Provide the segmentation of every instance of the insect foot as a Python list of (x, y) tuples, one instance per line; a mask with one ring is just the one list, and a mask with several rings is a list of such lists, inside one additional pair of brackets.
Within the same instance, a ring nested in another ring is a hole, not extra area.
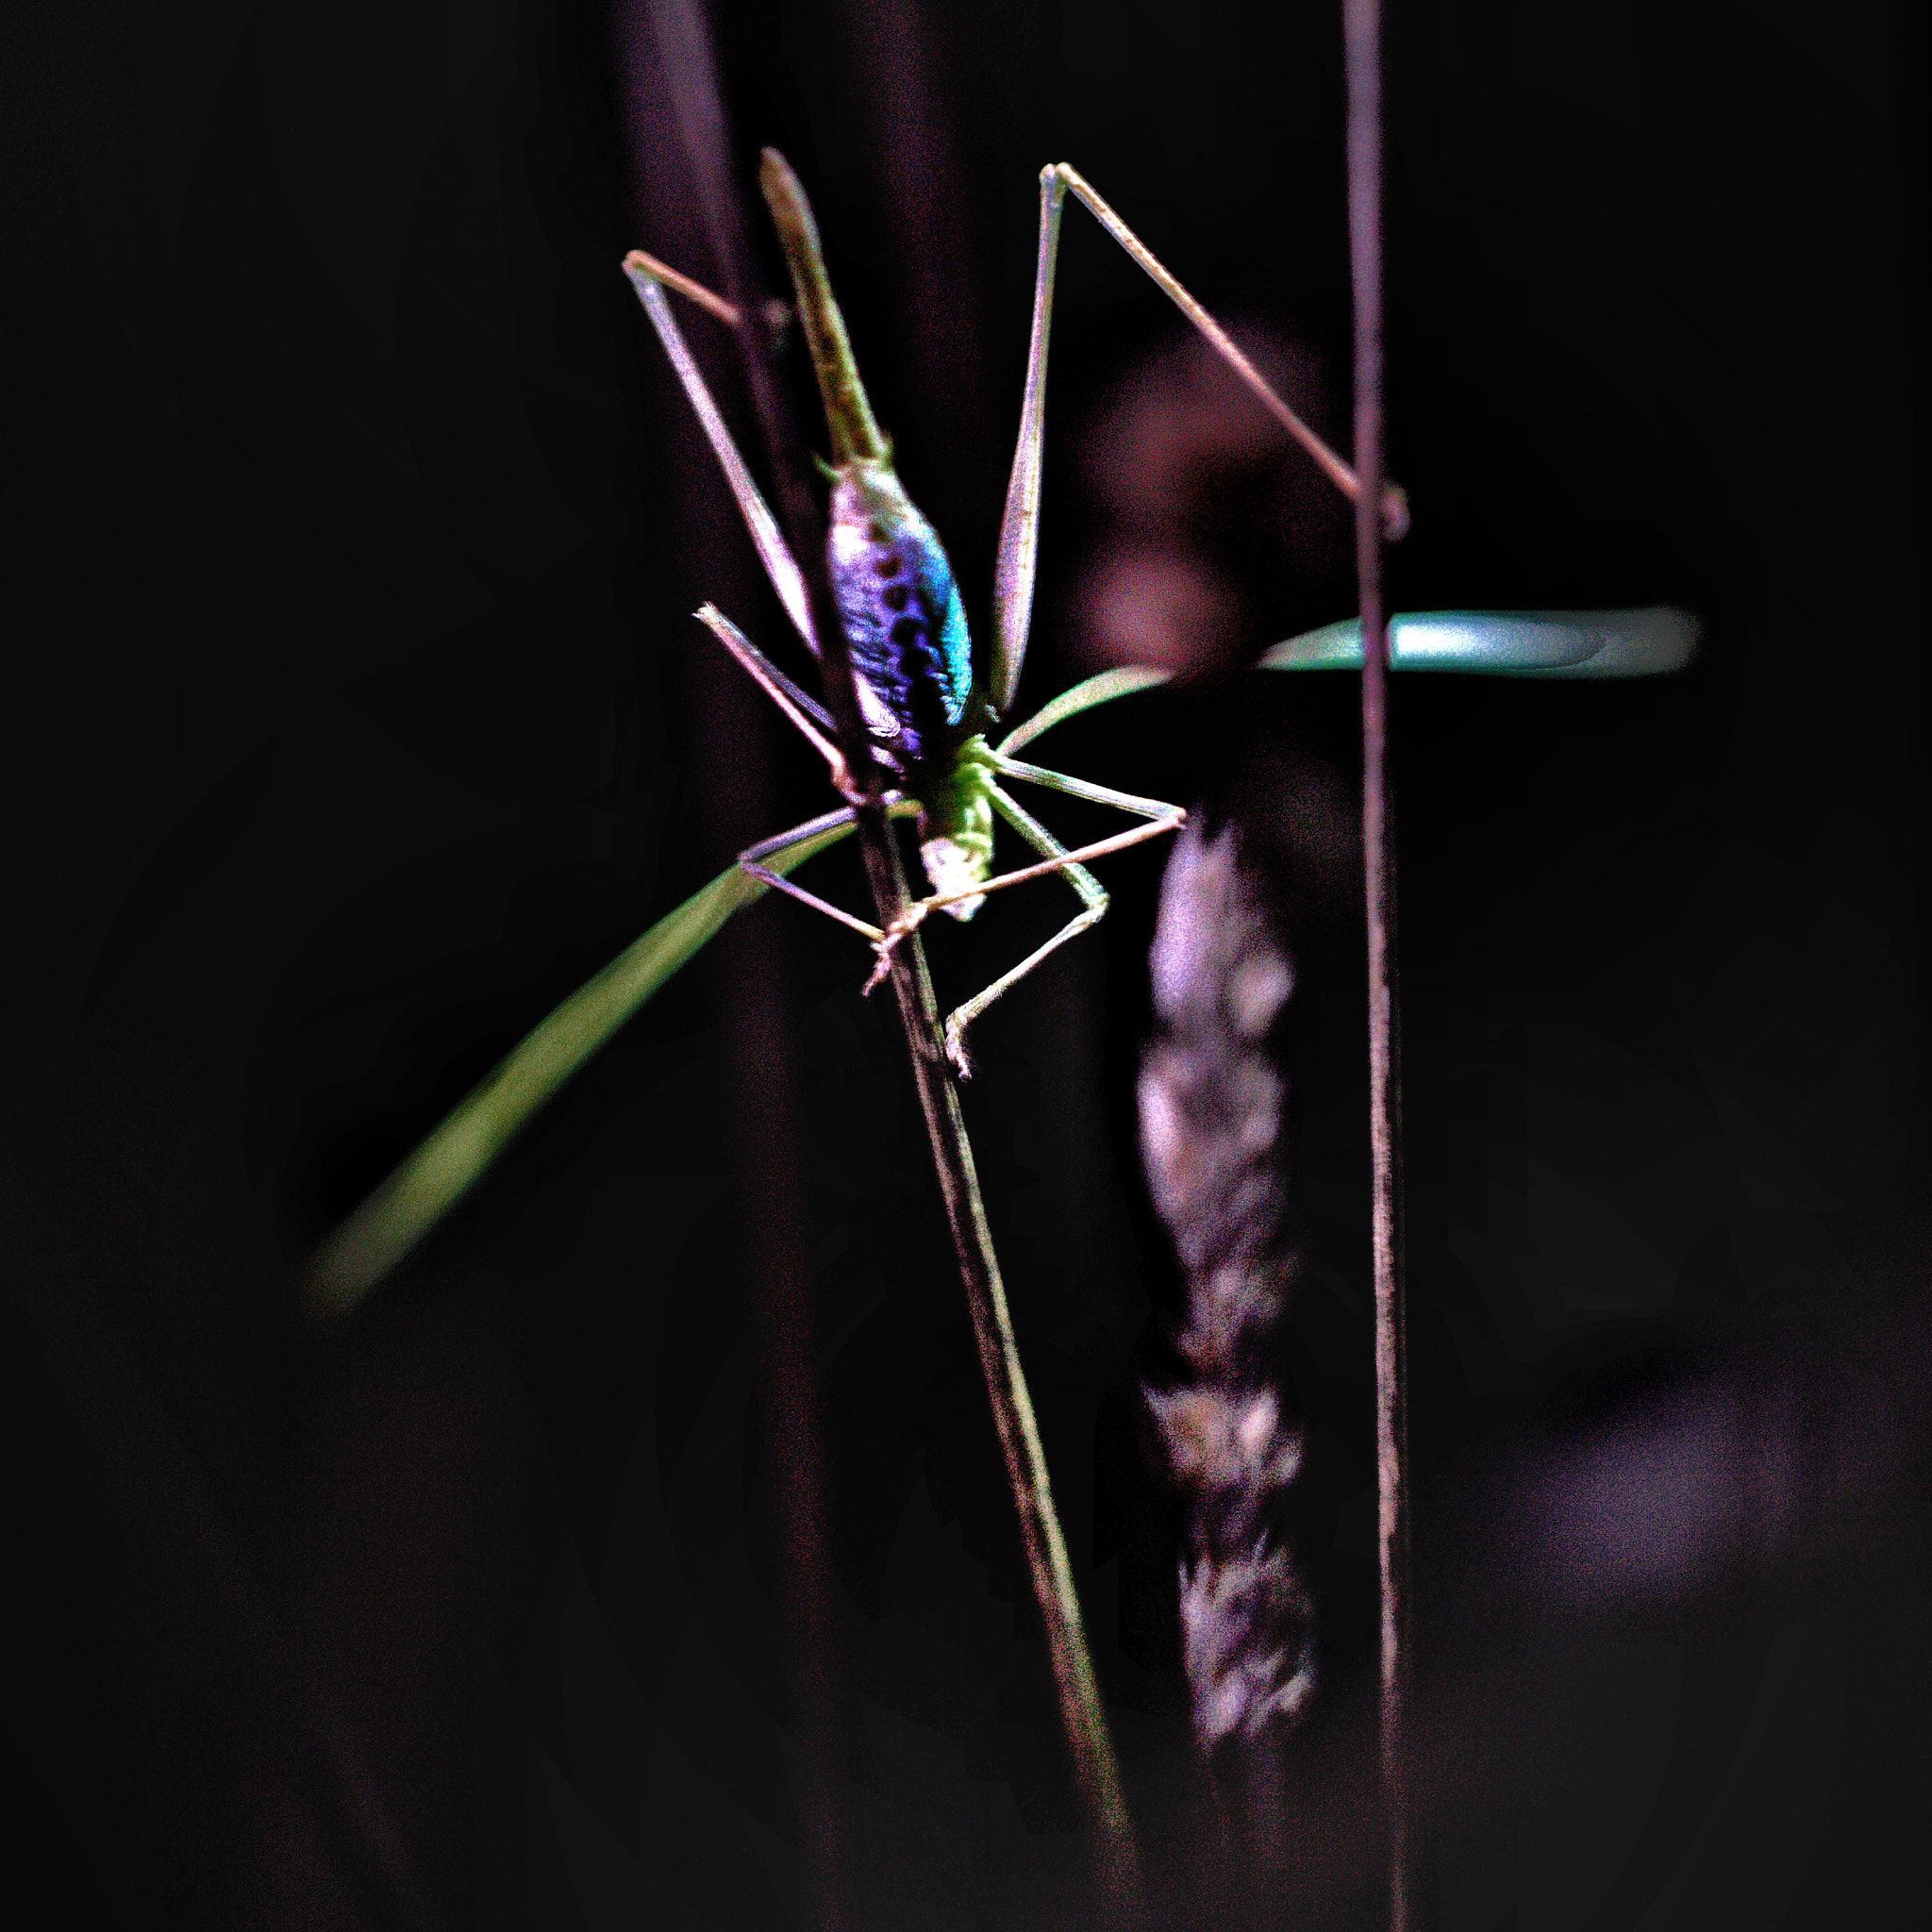
[(958, 1077), (963, 1081), (971, 1078), (972, 1067), (964, 1046), (965, 1017), (962, 1012), (956, 1012), (946, 1023), (944, 1037), (945, 1051)]
[(890, 973), (892, 956), (898, 944), (921, 926), (932, 908), (929, 901), (921, 901), (913, 904), (892, 921), (884, 937), (874, 942), (875, 960), (872, 974), (861, 991), (862, 995), (868, 995), (886, 980)]

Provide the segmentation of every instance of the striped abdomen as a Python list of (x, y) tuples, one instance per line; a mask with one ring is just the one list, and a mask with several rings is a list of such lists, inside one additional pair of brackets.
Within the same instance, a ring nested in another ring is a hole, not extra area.
[(966, 711), (973, 681), (970, 636), (950, 565), (937, 535), (884, 463), (854, 463), (841, 469), (833, 491), (829, 556), (832, 585), (870, 727), (891, 741), (905, 763), (916, 765), (944, 754)]

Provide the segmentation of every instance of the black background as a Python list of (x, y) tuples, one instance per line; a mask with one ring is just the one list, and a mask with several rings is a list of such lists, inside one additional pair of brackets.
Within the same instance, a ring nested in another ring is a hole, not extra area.
[[(769, 644), (780, 626), (619, 275), (633, 241), (708, 272), (641, 38), (622, 61), (597, 8), (18, 6), (9, 15), (5, 1392), (14, 1884), (46, 1890), (56, 1923), (379, 1924), (411, 1884), (461, 1924), (728, 1925), (794, 1923), (812, 1882), (801, 1777), (839, 1833), (838, 1885), (855, 1924), (1084, 1924), (1084, 1880), (1050, 1690), (900, 1046), (883, 1004), (861, 1005), (862, 946), (786, 904), (686, 973), (542, 1120), (405, 1279), (341, 1332), (303, 1325), (291, 1287), (301, 1257), (554, 1001), (726, 861), (738, 845), (824, 806), (822, 774), (683, 613), (713, 595)], [(1429, 1923), (1450, 1927), (1916, 1923), (1926, 1911), (1920, 1244), (1924, 320), (1922, 30), (1909, 8), (1397, 5), (1390, 14), (1390, 463), (1416, 508), (1394, 608), (1678, 604), (1706, 620), (1689, 675), (1656, 686), (1405, 681), (1396, 691)], [(1019, 387), (1034, 244), (1035, 175), (1079, 166), (1209, 305), (1346, 375), (1339, 29), (1327, 8), (731, 6), (716, 21), (742, 182), (760, 142), (785, 148), (814, 197), (863, 364), (912, 492), (945, 535), (981, 625)], [(1222, 1855), (1190, 1764), (1166, 1505), (1141, 1471), (1134, 1392), (1176, 1291), (1141, 1195), (1130, 1101), (1158, 854), (1111, 871), (1105, 940), (1085, 941), (983, 1024), (969, 1119), (1157, 1890), (1185, 1924)], [(1890, 1474), (1840, 1487), (1858, 1519), (1796, 1577), (1774, 1562), (1613, 1614), (1528, 1604), (1507, 1568), (1480, 1570), (1482, 1499), (1556, 1417), (1654, 1387), (1691, 1340), (1721, 1366), (1790, 1321), (1810, 1340), (1771, 1350), (1778, 1387), (1850, 1336), (1872, 1374), (1824, 1370), (1804, 1441), (1884, 1441)], [(1363, 1657), (1374, 1585), (1359, 980), (1346, 943), (1308, 976), (1302, 1194), (1315, 1259), (1297, 1320), (1300, 1392), (1319, 1446), (1338, 1810), (1359, 1795)], [(1106, 424), (1179, 324), (1075, 213), (1068, 220), (1047, 471), (1047, 551), (1023, 707), (1091, 664), (1091, 564), (1109, 541)], [(1291, 745), (1288, 791), (1341, 810), (1354, 783), (1347, 679), (1208, 680), (1054, 739), (1067, 767), (1135, 790), (1197, 796), (1236, 752)], [(795, 1186), (787, 1277), (810, 1285), (823, 1370), (830, 1578), (810, 1624), (840, 1660), (813, 1734), (795, 1670), (797, 1592), (782, 1557), (786, 1459), (759, 1393), (758, 1272), (772, 1226), (746, 1197), (775, 1158)], [(1291, 582), (1251, 532), (1203, 538), (1253, 645), (1346, 612), (1331, 546)], [(1000, 908), (934, 942), (942, 992), (961, 994), (1045, 934), (1052, 900)], [(1369, 1881), (1334, 1820), (1325, 1909), (1358, 1911)], [(782, 1049), (788, 1101), (760, 1138), (761, 1073)]]

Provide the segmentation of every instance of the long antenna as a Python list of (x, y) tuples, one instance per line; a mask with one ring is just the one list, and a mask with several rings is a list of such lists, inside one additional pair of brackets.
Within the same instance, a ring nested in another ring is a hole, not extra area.
[(1364, 838), (1366, 886), (1380, 1578), (1381, 1756), (1389, 1840), (1391, 1932), (1409, 1932), (1412, 1917), (1407, 1772), (1410, 1667), (1406, 1458), (1406, 1379), (1401, 1213), (1399, 1041), (1393, 975), (1395, 909), (1391, 803), (1387, 774), (1388, 637), (1381, 579), (1384, 459), (1382, 306), (1382, 149), (1379, 0), (1343, 0), (1350, 251), (1355, 307), (1355, 456), (1360, 485), (1356, 507), (1357, 556), (1363, 646)]

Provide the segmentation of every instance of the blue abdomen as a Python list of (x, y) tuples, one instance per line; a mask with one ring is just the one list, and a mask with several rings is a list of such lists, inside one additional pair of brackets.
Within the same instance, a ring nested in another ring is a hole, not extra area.
[(841, 481), (834, 498), (830, 550), (832, 586), (856, 672), (877, 701), (878, 710), (867, 707), (875, 726), (895, 725), (899, 750), (908, 761), (918, 763), (962, 720), (973, 687), (971, 646), (965, 617), (947, 558), (933, 528), (897, 487), (875, 474), (860, 481)]

